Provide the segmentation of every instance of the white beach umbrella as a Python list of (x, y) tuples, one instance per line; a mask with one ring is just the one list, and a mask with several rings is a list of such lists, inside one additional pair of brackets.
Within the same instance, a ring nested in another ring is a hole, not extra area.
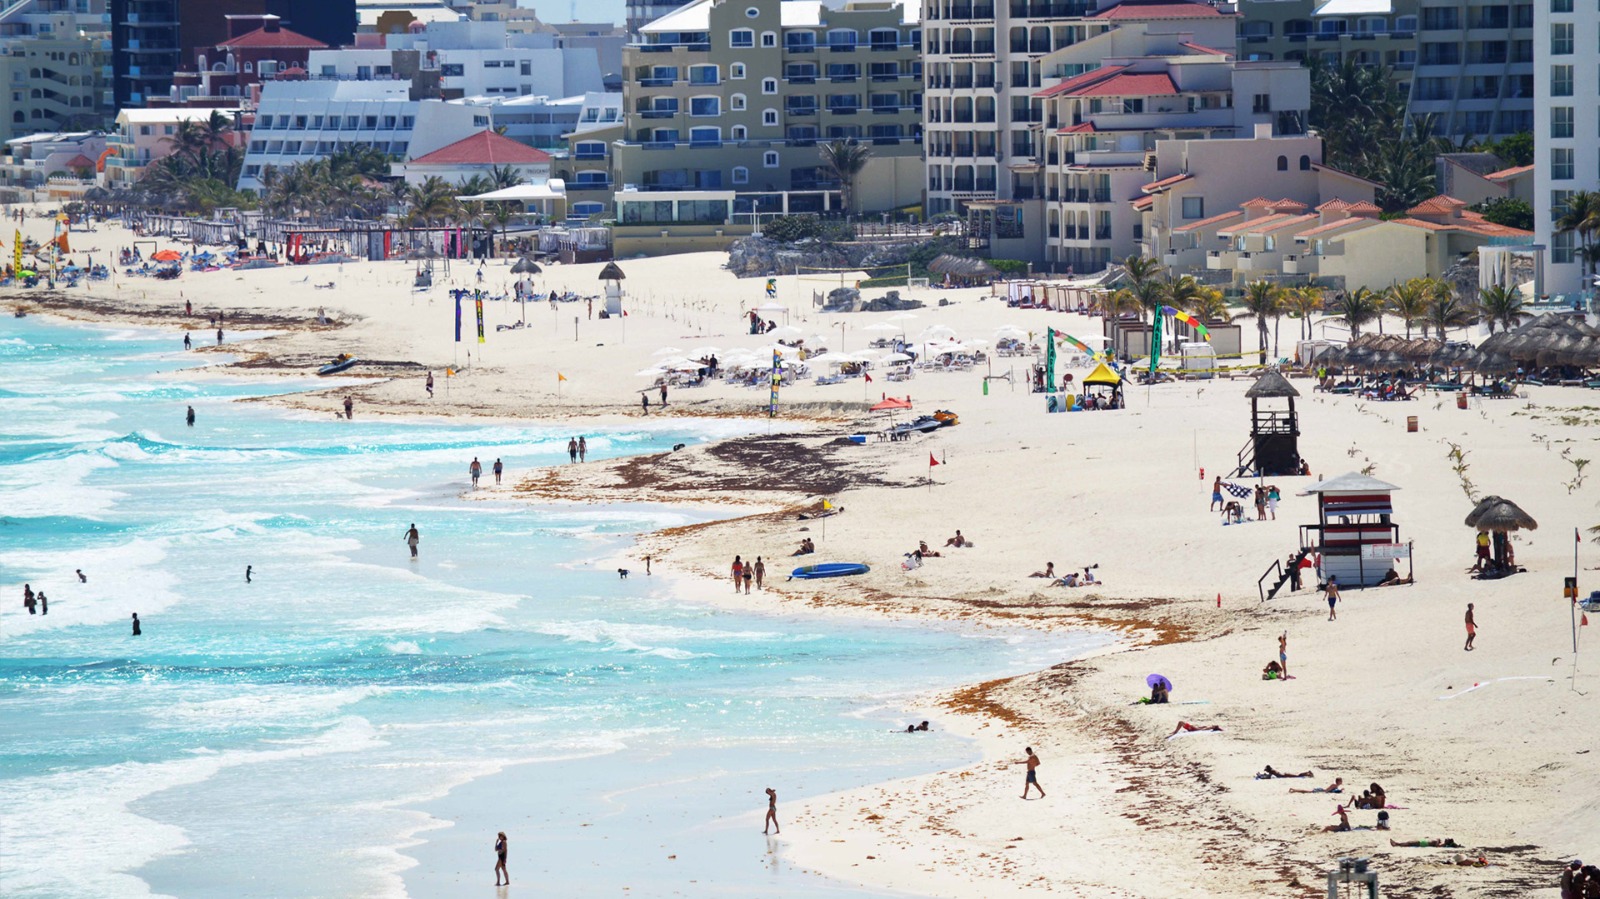
[(767, 332), (767, 335), (775, 339), (792, 339), (801, 337), (803, 333), (800, 328), (792, 326), (781, 326)]
[(1007, 325), (999, 328), (994, 332), (994, 336), (998, 339), (1010, 338), (1019, 339), (1029, 339), (1030, 333), (1025, 329), (1011, 325)]
[(679, 356), (683, 355), (683, 351), (678, 347), (663, 347), (655, 351), (652, 356)]
[(956, 337), (956, 332), (952, 328), (942, 325), (933, 325), (924, 330), (920, 336), (923, 341), (930, 341), (952, 339)]
[(668, 366), (671, 370), (682, 372), (698, 372), (703, 366), (694, 362), (685, 360)]
[(903, 353), (891, 353), (884, 357), (883, 361), (890, 364), (903, 363), (907, 363), (912, 361), (912, 357)]
[(686, 354), (695, 358), (705, 358), (710, 356), (722, 354), (723, 350), (717, 347), (708, 345), (695, 347)]
[(989, 341), (985, 339), (969, 339), (963, 342), (971, 349), (977, 350), (988, 346)]
[(641, 377), (659, 377), (664, 374), (664, 370), (658, 367), (654, 368), (648, 368), (636, 372), (636, 376)]
[(844, 354), (831, 352), (816, 355), (809, 358), (807, 362), (814, 365), (819, 365), (834, 366), (846, 364), (855, 361), (852, 357)]

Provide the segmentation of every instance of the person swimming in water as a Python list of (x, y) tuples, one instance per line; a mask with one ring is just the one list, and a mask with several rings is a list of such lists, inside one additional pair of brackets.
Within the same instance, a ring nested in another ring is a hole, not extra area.
[(245, 574), (245, 578), (247, 583), (252, 583), (252, 577), (253, 565), (247, 565)]

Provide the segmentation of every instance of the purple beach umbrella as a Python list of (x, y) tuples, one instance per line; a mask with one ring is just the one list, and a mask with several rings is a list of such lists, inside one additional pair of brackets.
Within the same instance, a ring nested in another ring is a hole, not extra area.
[(1173, 691), (1173, 686), (1170, 680), (1162, 674), (1149, 674), (1146, 679), (1147, 686), (1153, 688), (1160, 684), (1169, 693)]

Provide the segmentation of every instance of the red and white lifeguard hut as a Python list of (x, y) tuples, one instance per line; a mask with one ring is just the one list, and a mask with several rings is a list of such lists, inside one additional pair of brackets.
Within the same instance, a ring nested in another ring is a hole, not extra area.
[(1316, 553), (1322, 578), (1337, 577), (1340, 587), (1373, 586), (1381, 581), (1398, 558), (1410, 559), (1410, 544), (1401, 542), (1399, 527), (1393, 520), (1392, 493), (1399, 487), (1358, 472), (1352, 472), (1308, 486), (1300, 495), (1315, 495), (1318, 499), (1318, 524), (1300, 526), (1301, 554)]

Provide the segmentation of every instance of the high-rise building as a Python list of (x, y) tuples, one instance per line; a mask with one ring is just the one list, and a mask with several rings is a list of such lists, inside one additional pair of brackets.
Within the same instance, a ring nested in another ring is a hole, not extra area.
[(283, 26), (333, 47), (351, 42), (357, 23), (356, 0), (109, 0), (114, 100), (117, 107), (141, 106), (151, 97), (169, 98), (174, 73), (193, 64), (197, 53), (229, 40), (228, 16), (277, 15)]
[(1535, 141), (1538, 155), (1535, 160), (1535, 223), (1537, 242), (1546, 248), (1545, 289), (1552, 294), (1594, 294), (1594, 287), (1584, 275), (1586, 268), (1578, 235), (1573, 231), (1556, 231), (1555, 223), (1567, 210), (1567, 201), (1575, 192), (1600, 190), (1600, 114), (1595, 97), (1600, 96), (1600, 17), (1578, 0), (1542, 0), (1535, 6)]
[(641, 28), (639, 41), (624, 52), (624, 135), (612, 145), (612, 164), (622, 184), (646, 191), (726, 191), (748, 195), (745, 212), (837, 210), (841, 185), (823, 170), (818, 142), (855, 140), (870, 147), (869, 169), (856, 179), (858, 209), (881, 210), (921, 202), (921, 67), (915, 5), (881, 0), (846, 0), (838, 5), (772, 0), (697, 0)]
[(1238, 56), (1241, 61), (1318, 60), (1330, 65), (1339, 65), (1348, 60), (1361, 65), (1389, 67), (1403, 93), (1407, 94), (1416, 60), (1419, 0), (1237, 0), (1236, 7), (1241, 17), (1238, 39)]
[[(1417, 36), (1418, 50), (1408, 110), (1410, 117), (1432, 116), (1435, 133), (1459, 139), (1491, 139), (1532, 131), (1534, 114), (1534, 3), (1509, 0), (1420, 0)], [(1542, 5), (1561, 0), (1538, 0)]]
[(91, 0), (69, 11), (64, 3), (41, 0), (23, 0), (0, 11), (0, 108), (0, 142), (36, 133), (105, 128), (114, 112), (104, 72), (109, 60), (104, 0)]

